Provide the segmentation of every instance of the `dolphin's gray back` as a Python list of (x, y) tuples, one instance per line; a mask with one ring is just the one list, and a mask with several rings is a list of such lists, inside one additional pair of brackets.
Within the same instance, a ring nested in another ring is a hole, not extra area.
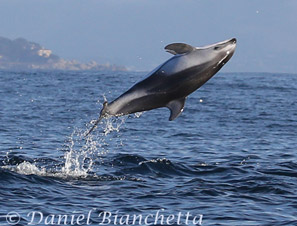
[[(186, 97), (200, 87), (212, 77), (224, 65), (223, 60), (227, 59), (228, 54), (222, 57), (214, 50), (212, 45), (209, 49), (200, 49), (185, 45), (175, 44), (168, 47), (175, 55), (164, 63), (148, 74), (148, 76), (139, 82), (112, 102), (106, 106), (106, 113), (110, 115), (123, 115), (168, 106), (172, 111), (171, 107), (174, 108), (174, 100), (180, 103), (185, 100)], [(182, 52), (186, 50), (190, 51), (180, 54), (175, 52)], [(183, 104), (178, 104), (178, 106), (183, 106)]]
[(109, 104), (105, 103), (99, 118), (94, 126), (89, 132), (89, 134), (102, 118), (108, 115), (115, 116), (124, 115), (153, 109), (163, 107), (168, 107), (171, 112), (169, 120), (173, 120), (179, 116), (183, 110), (187, 96), (199, 88), (205, 83), (229, 61), (235, 51), (236, 43), (236, 38), (224, 41), (200, 49), (184, 43), (173, 43), (166, 46), (165, 50), (175, 55), (147, 75), (148, 76), (113, 101)]

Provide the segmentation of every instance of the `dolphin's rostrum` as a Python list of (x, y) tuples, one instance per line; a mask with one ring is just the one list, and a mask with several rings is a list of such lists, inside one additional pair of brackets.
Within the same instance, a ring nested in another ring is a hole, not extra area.
[(169, 120), (173, 120), (179, 116), (183, 110), (187, 96), (199, 88), (204, 84), (226, 64), (234, 53), (236, 45), (236, 38), (228, 40), (204, 47), (194, 47), (190, 45), (182, 43), (175, 43), (167, 45), (164, 50), (175, 55), (151, 72), (145, 79), (139, 82), (127, 91), (110, 103), (105, 102), (99, 118), (91, 129), (86, 135), (92, 132), (102, 118), (109, 116), (119, 116), (139, 112), (146, 111), (162, 107), (168, 107), (171, 112)]

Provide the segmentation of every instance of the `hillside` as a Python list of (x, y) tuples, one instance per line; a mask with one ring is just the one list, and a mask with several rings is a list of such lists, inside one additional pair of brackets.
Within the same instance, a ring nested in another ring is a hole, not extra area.
[(52, 50), (44, 48), (40, 44), (33, 42), (28, 41), (24, 38), (20, 38), (13, 40), (7, 39), (9, 38), (0, 37), (0, 69), (7, 70), (29, 70), (33, 69), (50, 70), (99, 70), (126, 71), (125, 67), (107, 64), (100, 64), (94, 61), (87, 63), (82, 63), (75, 60), (66, 60), (52, 53)]

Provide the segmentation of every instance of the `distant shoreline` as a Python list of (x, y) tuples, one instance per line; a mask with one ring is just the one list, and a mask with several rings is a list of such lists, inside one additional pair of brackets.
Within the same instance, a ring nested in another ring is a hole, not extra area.
[(102, 64), (95, 61), (91, 61), (87, 63), (83, 63), (76, 60), (66, 60), (52, 53), (52, 50), (46, 48), (37, 43), (29, 41), (23, 38), (20, 38), (13, 40), (4, 37), (0, 37), (0, 70), (13, 70), (17, 71), (28, 70), (53, 70), (76, 71), (127, 71), (127, 67), (108, 63)]
[[(94, 73), (98, 72), (102, 73), (107, 72), (135, 72), (137, 71), (123, 70), (107, 70), (109, 69), (103, 70), (82, 70), (58, 69), (4, 69), (0, 68), (0, 74), (1, 72), (14, 73), (36, 73), (40, 72), (44, 73), (49, 72), (53, 72), (60, 73), (58, 72), (71, 73), (80, 73), (87, 72)], [(142, 73), (146, 73), (148, 72), (144, 72)]]

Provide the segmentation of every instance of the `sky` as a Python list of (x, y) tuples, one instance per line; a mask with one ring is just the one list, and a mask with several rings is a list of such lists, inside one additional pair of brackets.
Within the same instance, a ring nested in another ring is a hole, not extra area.
[(83, 62), (93, 60), (103, 63), (107, 62), (127, 66), (130, 70), (149, 71), (172, 56), (163, 50), (166, 45), (175, 42), (182, 42), (197, 46), (203, 46), (235, 37), (238, 41), (235, 56), (223, 67), (223, 72), (270, 72), (297, 73), (297, 0), (291, 0), (138, 0), (4, 0), (0, 0), (0, 36), (12, 39), (22, 37), (30, 41), (34, 41), (51, 50), (56, 54), (65, 59), (76, 59)]

